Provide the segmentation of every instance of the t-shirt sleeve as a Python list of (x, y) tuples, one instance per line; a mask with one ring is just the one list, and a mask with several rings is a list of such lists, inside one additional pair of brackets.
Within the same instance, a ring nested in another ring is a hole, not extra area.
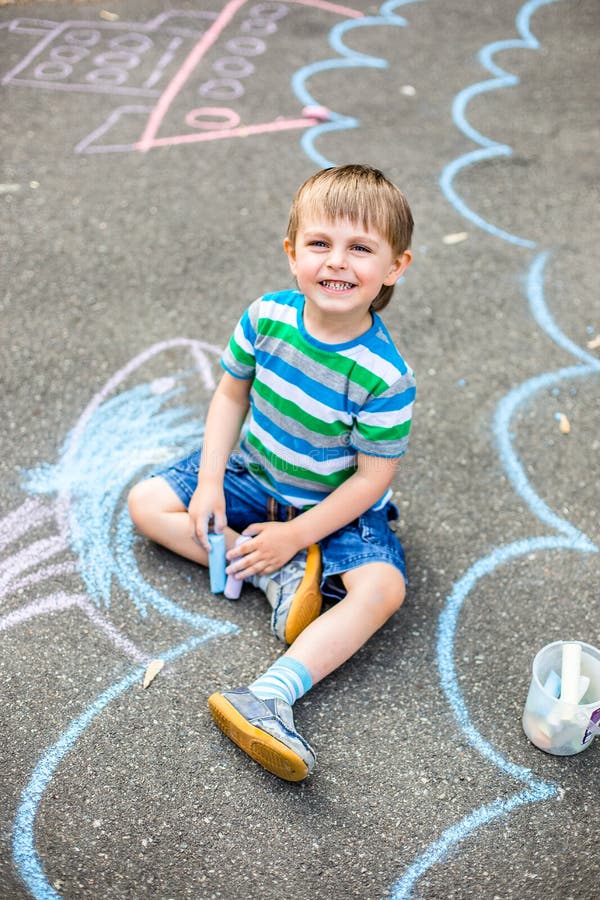
[(413, 372), (408, 369), (393, 384), (389, 385), (380, 393), (371, 396), (356, 416), (351, 435), (351, 445), (360, 453), (392, 458), (400, 457), (406, 452), (412, 419), (412, 412), (416, 391), (416, 384)]
[(255, 354), (254, 350), (256, 337), (260, 297), (248, 307), (238, 322), (221, 359), (221, 366), (232, 376), (241, 379), (252, 379), (255, 371)]

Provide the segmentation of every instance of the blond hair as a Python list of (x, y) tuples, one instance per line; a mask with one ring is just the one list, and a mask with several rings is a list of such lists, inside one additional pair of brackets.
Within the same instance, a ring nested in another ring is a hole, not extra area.
[[(388, 242), (395, 258), (401, 255), (410, 247), (414, 222), (408, 202), (400, 190), (378, 169), (363, 164), (350, 164), (321, 170), (305, 181), (296, 192), (290, 212), (287, 230), (287, 238), (294, 246), (302, 218), (323, 217), (332, 222), (346, 219), (369, 230), (374, 230)], [(394, 286), (382, 285), (381, 290), (370, 306), (373, 311), (379, 311), (387, 306), (392, 297)]]

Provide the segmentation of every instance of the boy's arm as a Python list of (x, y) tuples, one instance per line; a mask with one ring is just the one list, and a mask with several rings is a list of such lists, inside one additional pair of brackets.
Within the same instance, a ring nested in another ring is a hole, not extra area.
[(391, 485), (401, 459), (372, 456), (359, 453), (357, 457), (357, 471), (325, 499), (289, 523), (296, 526), (297, 539), (301, 542), (301, 548), (317, 542), (360, 516), (382, 497)]
[(318, 541), (357, 518), (381, 498), (391, 485), (401, 458), (388, 458), (372, 456), (358, 453), (356, 472), (325, 499), (289, 522), (281, 523), (255, 523), (243, 532), (254, 535), (254, 539), (241, 545), (230, 552), (227, 557), (232, 560), (237, 556), (244, 556), (244, 565), (239, 561), (230, 569), (245, 577), (257, 573), (269, 573), (281, 567), (300, 550)]
[(191, 499), (188, 510), (191, 534), (208, 552), (208, 525), (210, 517), (214, 516), (214, 529), (221, 533), (227, 524), (223, 488), (223, 478), (228, 459), (238, 439), (240, 431), (248, 410), (251, 379), (237, 379), (225, 371), (212, 398), (207, 415), (198, 479), (198, 485)]

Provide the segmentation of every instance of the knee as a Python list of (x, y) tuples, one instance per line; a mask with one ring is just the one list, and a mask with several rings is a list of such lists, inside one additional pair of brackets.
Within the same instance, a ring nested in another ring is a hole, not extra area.
[(403, 603), (406, 595), (406, 585), (404, 579), (399, 571), (393, 570), (392, 574), (382, 579), (379, 579), (373, 586), (373, 595), (381, 609), (382, 617), (386, 620), (392, 616), (399, 610)]
[(129, 515), (132, 521), (141, 532), (144, 533), (148, 517), (149, 511), (147, 481), (142, 481), (135, 485), (130, 491), (127, 498)]

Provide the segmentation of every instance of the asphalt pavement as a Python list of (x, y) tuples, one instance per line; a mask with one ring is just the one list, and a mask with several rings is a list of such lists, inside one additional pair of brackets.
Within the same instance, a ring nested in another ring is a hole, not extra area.
[[(21, 2), (0, 7), (2, 267), (0, 401), (0, 897), (131, 900), (463, 898), (537, 900), (597, 899), (600, 881), (597, 833), (600, 737), (573, 757), (547, 754), (530, 743), (520, 726), (534, 655), (550, 642), (579, 640), (600, 648), (598, 554), (600, 303), (598, 295), (598, 66), (600, 8), (595, 0), (416, 0), (404, 3), (330, 2), (116, 0), (110, 3)], [(124, 506), (128, 487), (146, 473), (200, 443), (206, 408), (219, 373), (219, 356), (242, 309), (259, 294), (292, 286), (281, 244), (294, 189), (321, 166), (356, 161), (378, 165), (404, 189), (415, 214), (414, 262), (383, 317), (417, 377), (418, 393), (411, 443), (394, 485), (410, 581), (406, 605), (356, 656), (296, 704), (296, 724), (318, 753), (315, 773), (299, 786), (277, 780), (236, 750), (213, 725), (205, 700), (213, 691), (248, 683), (281, 653), (263, 596), (248, 586), (237, 603), (211, 595), (207, 573), (134, 535)], [(149, 687), (141, 686), (147, 664), (158, 658), (166, 663)]]

